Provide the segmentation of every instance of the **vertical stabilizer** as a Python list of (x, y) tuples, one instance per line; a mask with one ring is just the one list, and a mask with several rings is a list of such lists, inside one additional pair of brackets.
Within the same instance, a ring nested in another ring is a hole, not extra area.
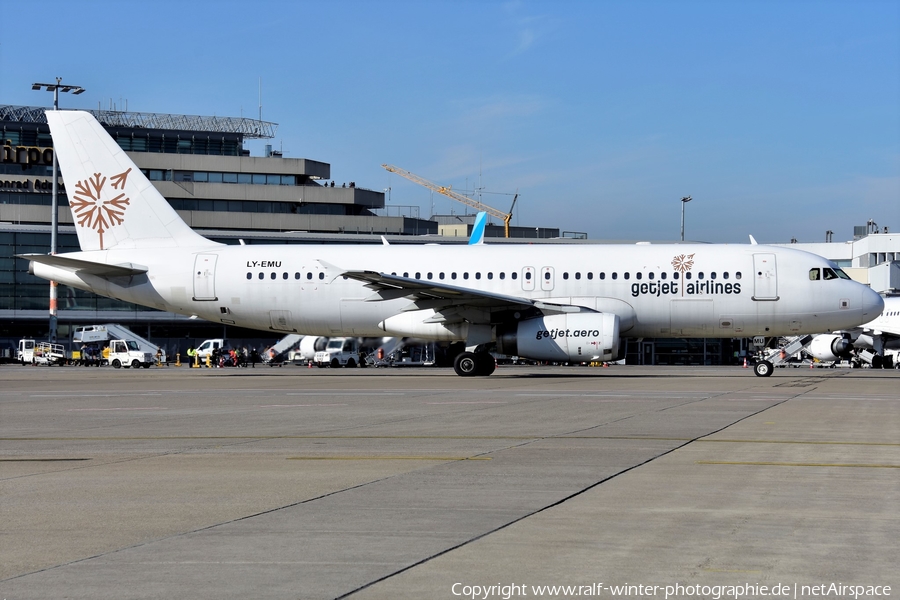
[(121, 248), (192, 247), (217, 245), (191, 230), (138, 168), (91, 114), (83, 111), (46, 111), (47, 118), (82, 251)]
[(468, 245), (480, 245), (484, 244), (484, 237), (487, 220), (487, 212), (478, 212), (474, 222), (471, 236)]

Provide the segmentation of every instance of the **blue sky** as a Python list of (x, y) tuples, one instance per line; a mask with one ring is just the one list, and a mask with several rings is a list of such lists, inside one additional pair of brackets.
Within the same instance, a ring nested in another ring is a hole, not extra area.
[[(390, 205), (419, 205), (423, 216), (465, 211), (463, 206), (381, 169), (389, 162), (457, 190), (482, 187), (484, 202), (506, 211), (516, 190), (520, 195), (513, 224), (581, 231), (598, 239), (675, 240), (680, 236), (681, 196), (692, 195), (686, 211), (686, 239), (744, 243), (752, 233), (760, 242), (823, 241), (829, 228), (842, 241), (869, 219), (900, 232), (900, 1), (697, 1), (495, 2), (331, 1), (46, 1), (39, 4), (3, 0), (0, 45), (0, 104), (50, 105), (51, 93), (30, 91), (30, 83), (59, 77), (88, 89), (85, 94), (60, 98), (64, 108), (116, 107), (137, 111), (256, 117), (262, 81), (262, 118), (280, 124), (274, 144), (288, 156), (331, 162), (333, 178), (373, 189), (391, 188)], [(263, 142), (253, 142), (250, 150), (260, 155)]]

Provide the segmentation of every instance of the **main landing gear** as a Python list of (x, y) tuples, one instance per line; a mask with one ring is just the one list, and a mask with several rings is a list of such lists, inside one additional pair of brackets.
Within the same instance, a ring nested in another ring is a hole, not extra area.
[(492, 374), (496, 368), (496, 364), (494, 359), (489, 352), (471, 352), (465, 351), (458, 355), (454, 362), (454, 368), (456, 373), (461, 376), (486, 376)]

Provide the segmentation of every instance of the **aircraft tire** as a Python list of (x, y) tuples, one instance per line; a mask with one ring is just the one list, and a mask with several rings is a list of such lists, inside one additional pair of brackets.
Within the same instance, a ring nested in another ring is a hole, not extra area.
[(454, 369), (457, 375), (465, 377), (478, 375), (480, 370), (479, 367), (479, 361), (477, 355), (474, 353), (465, 351), (459, 354), (454, 361)]
[(758, 376), (762, 377), (766, 377), (771, 376), (774, 369), (772, 363), (765, 361), (760, 361), (755, 364), (754, 369), (754, 373)]
[(475, 355), (479, 364), (478, 369), (478, 375), (488, 376), (492, 374), (496, 367), (496, 363), (492, 355), (488, 352), (480, 352)]

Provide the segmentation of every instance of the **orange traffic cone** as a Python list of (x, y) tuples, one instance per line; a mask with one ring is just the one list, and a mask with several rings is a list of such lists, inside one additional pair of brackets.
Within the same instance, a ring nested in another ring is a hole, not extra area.
[(743, 367), (744, 369), (748, 368), (748, 362), (746, 357), (744, 357), (743, 363)]

